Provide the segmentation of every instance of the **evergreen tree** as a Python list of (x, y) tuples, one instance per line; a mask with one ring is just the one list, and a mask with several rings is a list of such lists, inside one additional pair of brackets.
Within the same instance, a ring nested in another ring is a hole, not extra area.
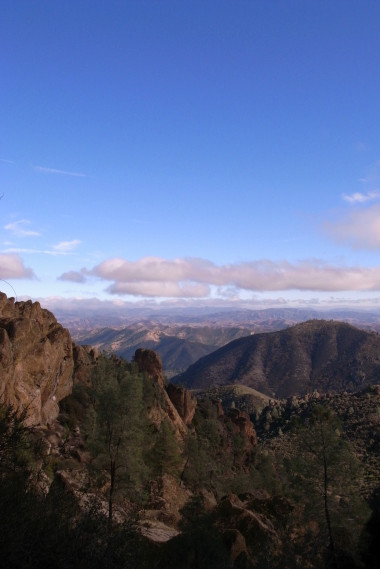
[(193, 496), (181, 511), (182, 517), (180, 524), (181, 533), (167, 543), (158, 566), (161, 569), (227, 569), (231, 567), (227, 551), (223, 542), (222, 535), (216, 525), (212, 515), (206, 510), (203, 496)]
[(173, 475), (178, 475), (179, 468), (182, 459), (180, 454), (178, 442), (176, 439), (175, 434), (169, 423), (164, 420), (161, 423), (159, 432), (151, 454), (152, 465), (153, 467), (153, 472), (157, 475), (161, 476), (166, 473)]
[[(342, 434), (339, 422), (331, 410), (317, 404), (312, 410), (306, 421), (298, 427), (293, 436), (295, 454), (285, 462), (293, 496), (296, 502), (305, 504), (305, 522), (315, 520), (319, 526), (319, 553), (326, 566), (334, 569), (347, 568), (356, 554), (357, 539), (368, 515), (368, 509), (359, 494), (360, 467), (352, 449)], [(318, 540), (314, 540), (313, 556), (318, 548)]]
[(143, 399), (143, 379), (139, 374), (130, 372), (125, 362), (116, 362), (112, 359), (103, 356), (96, 367), (92, 380), (91, 398), (92, 404), (88, 411), (87, 418), (87, 431), (89, 447), (96, 460), (95, 466), (107, 472), (109, 479), (108, 501), (109, 509), (108, 518), (110, 527), (112, 526), (113, 508), (116, 493), (131, 489), (135, 490), (144, 479), (147, 472), (142, 453), (146, 424), (146, 417)]

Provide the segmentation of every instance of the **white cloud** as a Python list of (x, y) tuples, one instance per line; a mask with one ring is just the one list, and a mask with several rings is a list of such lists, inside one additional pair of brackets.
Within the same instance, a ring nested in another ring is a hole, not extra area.
[(46, 173), (50, 173), (63, 175), (75, 177), (86, 177), (86, 175), (82, 173), (76, 172), (67, 171), (53, 168), (39, 166), (33, 165), (33, 169), (39, 172)]
[(31, 268), (27, 268), (24, 264), (22, 259), (17, 255), (13, 254), (0, 254), (0, 279), (15, 278), (26, 278), (30, 279), (35, 276)]
[(76, 239), (74, 240), (61, 242), (54, 246), (53, 247), (54, 250), (60, 253), (66, 253), (70, 252), (76, 248), (81, 242), (81, 241)]
[(23, 219), (6, 225), (3, 228), (9, 231), (14, 235), (20, 237), (40, 236), (40, 232), (26, 228), (32, 223), (29, 220)]
[(357, 192), (349, 195), (347, 194), (343, 194), (343, 199), (348, 202), (352, 204), (364, 203), (366, 202), (375, 200), (380, 199), (380, 191), (369, 191), (371, 192), (363, 193)]
[(328, 234), (334, 238), (337, 242), (349, 245), (357, 249), (375, 249), (380, 248), (380, 204), (375, 204), (364, 209), (358, 209), (352, 210), (334, 222), (326, 222), (324, 227)]
[(209, 295), (210, 289), (207, 285), (201, 284), (185, 284), (173, 282), (153, 281), (135, 282), (116, 282), (106, 290), (112, 294), (122, 294), (149, 297), (169, 297), (192, 298), (203, 298)]
[(134, 261), (129, 261), (118, 258), (107, 260), (89, 271), (83, 270), (104, 280), (113, 281), (107, 290), (112, 294), (124, 294), (163, 297), (206, 297), (210, 292), (210, 287), (229, 287), (228, 295), (232, 295), (233, 289), (251, 291), (280, 291), (291, 290), (314, 291), (351, 291), (380, 290), (380, 267), (367, 268), (363, 267), (350, 267), (330, 265), (317, 260), (310, 260), (297, 263), (290, 263), (286, 261), (275, 262), (264, 259), (247, 263), (218, 266), (211, 262), (203, 259), (181, 259), (167, 260), (155, 257), (149, 257)]

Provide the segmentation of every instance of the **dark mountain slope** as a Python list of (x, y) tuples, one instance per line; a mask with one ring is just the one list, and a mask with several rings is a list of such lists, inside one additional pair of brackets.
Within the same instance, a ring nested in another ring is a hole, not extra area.
[(316, 390), (321, 392), (346, 390), (351, 392), (372, 383), (380, 383), (380, 337), (375, 333), (369, 333), (342, 322), (319, 320), (312, 320), (281, 331), (254, 335), (238, 339), (221, 348), (190, 366), (187, 371), (173, 379), (173, 382), (182, 384), (189, 388), (205, 389), (214, 386), (238, 383), (246, 385), (272, 397), (288, 397), (294, 395), (300, 395)]

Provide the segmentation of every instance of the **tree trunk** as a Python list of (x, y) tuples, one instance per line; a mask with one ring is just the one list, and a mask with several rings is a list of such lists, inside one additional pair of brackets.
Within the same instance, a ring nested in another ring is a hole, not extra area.
[(328, 549), (331, 553), (333, 565), (332, 565), (334, 569), (338, 569), (338, 565), (336, 555), (335, 544), (332, 530), (330, 514), (328, 503), (328, 470), (326, 452), (326, 443), (323, 430), (323, 425), (321, 422), (320, 428), (322, 444), (323, 460), (324, 484), (323, 498), (324, 502), (324, 509), (329, 541)]
[(108, 529), (110, 533), (112, 529), (113, 515), (113, 497), (115, 484), (116, 464), (114, 461), (111, 461), (110, 468), (110, 483), (109, 498), (108, 525)]

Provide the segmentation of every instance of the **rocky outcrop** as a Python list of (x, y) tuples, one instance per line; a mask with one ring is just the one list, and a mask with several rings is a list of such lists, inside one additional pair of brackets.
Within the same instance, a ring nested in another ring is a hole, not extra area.
[(255, 428), (252, 422), (251, 422), (248, 414), (244, 412), (237, 409), (231, 409), (227, 411), (226, 415), (232, 422), (237, 428), (239, 433), (243, 435), (246, 440), (246, 450), (253, 447), (257, 445), (257, 437)]
[(158, 430), (162, 421), (167, 419), (172, 426), (178, 441), (182, 443), (188, 432), (188, 429), (170, 398), (165, 387), (165, 380), (163, 374), (161, 360), (158, 354), (152, 350), (140, 348), (135, 353), (134, 360), (138, 366), (139, 372), (143, 373), (157, 385), (161, 395), (161, 403), (156, 402), (150, 413), (150, 418)]
[(89, 384), (92, 371), (94, 367), (99, 356), (99, 350), (90, 346), (84, 345), (79, 345), (73, 342), (74, 373), (74, 383), (83, 383), (87, 385)]
[(177, 479), (170, 475), (166, 474), (157, 478), (151, 482), (149, 490), (150, 498), (147, 507), (144, 511), (142, 517), (144, 519), (156, 519), (160, 521), (176, 527), (181, 518), (180, 511), (185, 505), (191, 495), (190, 491), (180, 486)]
[(58, 402), (71, 393), (72, 389), (74, 363), (70, 333), (59, 324), (52, 313), (42, 308), (38, 302), (15, 302), (13, 298), (8, 299), (4, 293), (0, 293), (0, 400), (18, 410), (26, 412), (26, 425), (48, 424), (58, 416)]
[(169, 384), (167, 388), (167, 392), (171, 401), (172, 401), (180, 416), (186, 425), (190, 425), (195, 413), (197, 402), (196, 398), (191, 395), (189, 391), (182, 387), (176, 386), (173, 384)]
[(165, 380), (163, 375), (162, 364), (160, 356), (154, 351), (149, 349), (140, 348), (135, 351), (134, 360), (136, 363), (140, 372), (145, 373), (156, 383), (162, 387), (165, 387)]
[(271, 520), (267, 517), (255, 511), (251, 510), (248, 503), (240, 500), (235, 494), (225, 497), (217, 507), (215, 513), (218, 526), (222, 530), (225, 543), (228, 548), (234, 569), (243, 567), (247, 569), (266, 566), (270, 558), (272, 566), (276, 568), (282, 552), (283, 544)]

